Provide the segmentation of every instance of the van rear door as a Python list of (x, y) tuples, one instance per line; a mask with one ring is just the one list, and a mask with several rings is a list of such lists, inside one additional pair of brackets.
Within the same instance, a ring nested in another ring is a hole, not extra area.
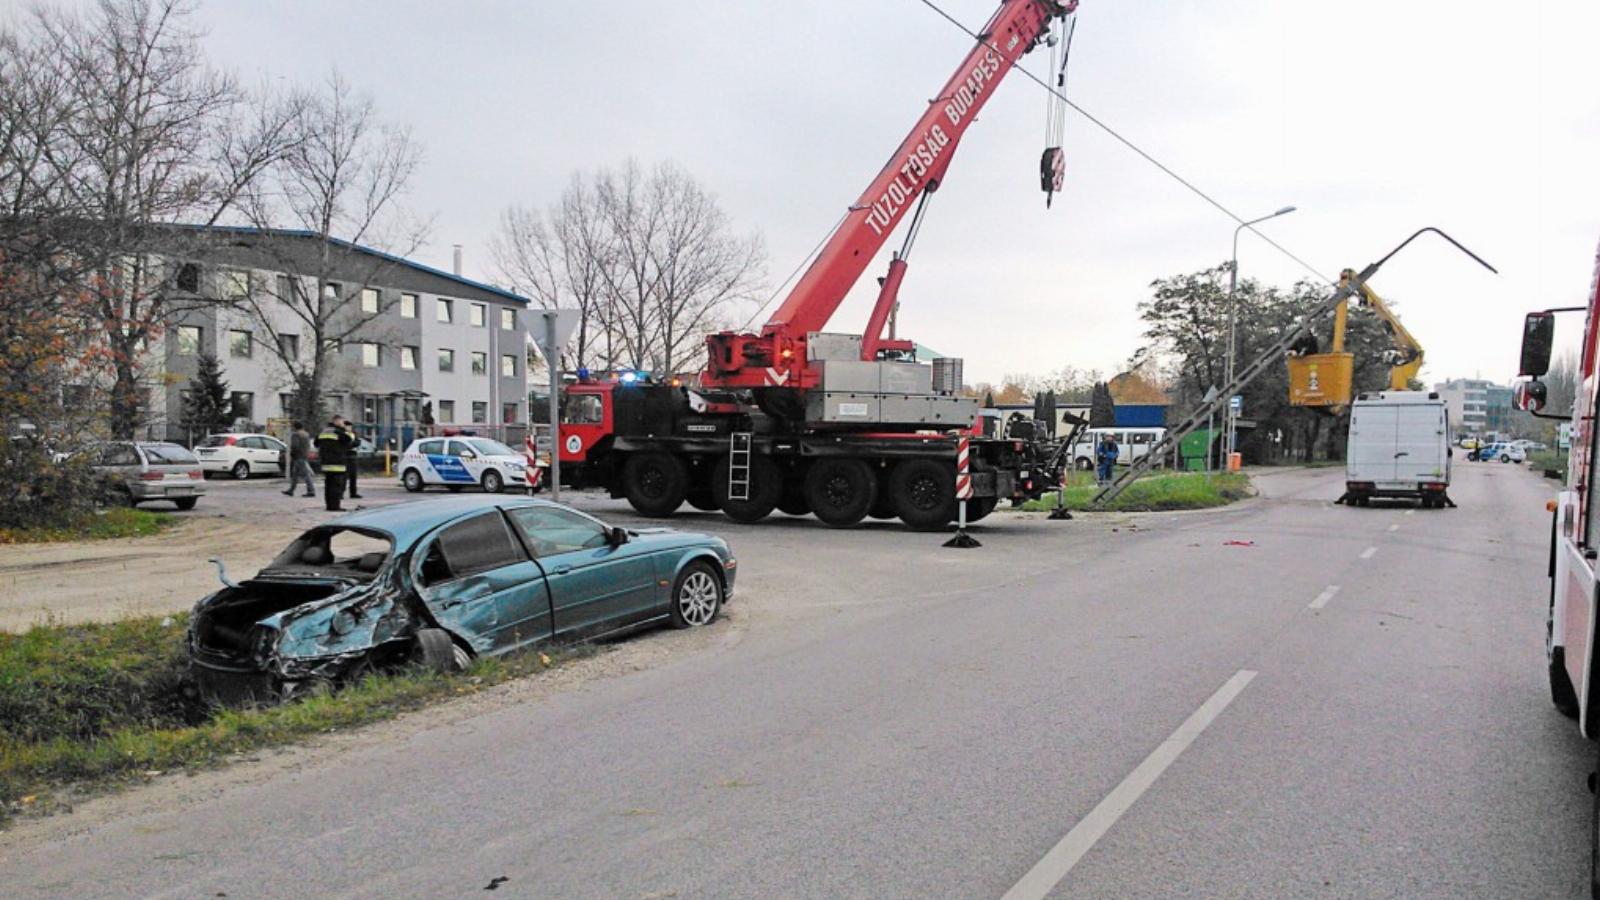
[(1445, 448), (1446, 442), (1443, 404), (1407, 404), (1394, 407), (1396, 415), (1396, 439), (1395, 443), (1396, 479), (1403, 481), (1440, 481), (1445, 479), (1446, 469)]
[(1398, 414), (1396, 405), (1356, 405), (1350, 426), (1349, 455), (1347, 465), (1347, 480), (1378, 483), (1395, 481), (1396, 476), (1396, 455), (1401, 449), (1396, 446)]

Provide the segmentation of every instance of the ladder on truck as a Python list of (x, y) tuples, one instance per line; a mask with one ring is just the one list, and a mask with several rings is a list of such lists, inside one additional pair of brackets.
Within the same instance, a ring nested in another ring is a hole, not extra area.
[(1110, 483), (1102, 488), (1090, 501), (1090, 507), (1100, 507), (1112, 500), (1170, 453), (1176, 458), (1176, 451), (1181, 441), (1205, 424), (1236, 394), (1251, 383), (1271, 366), (1286, 357), (1290, 349), (1324, 317), (1333, 313), (1338, 306), (1357, 291), (1357, 286), (1372, 274), (1373, 266), (1338, 287), (1334, 294), (1306, 315), (1294, 326), (1286, 330), (1275, 344), (1236, 373), (1235, 377), (1208, 401), (1204, 402), (1183, 422), (1167, 431), (1165, 436)]
[(734, 432), (730, 438), (728, 489), (729, 500), (748, 501), (750, 497), (750, 480), (752, 445), (752, 432)]

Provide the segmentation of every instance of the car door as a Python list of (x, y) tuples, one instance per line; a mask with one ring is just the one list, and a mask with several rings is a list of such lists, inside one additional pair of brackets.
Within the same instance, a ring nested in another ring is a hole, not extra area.
[(256, 439), (261, 445), (260, 461), (262, 471), (275, 474), (285, 470), (287, 458), (286, 445), (274, 438), (265, 436), (261, 436)]
[(555, 635), (561, 637), (603, 633), (666, 614), (667, 588), (657, 579), (651, 554), (632, 542), (612, 547), (605, 524), (580, 513), (550, 504), (508, 509), (508, 516), (545, 572), (550, 591)]
[(439, 483), (450, 485), (462, 485), (476, 483), (460, 454), (465, 444), (458, 440), (448, 440), (440, 453), (428, 455), (428, 460)]
[(413, 577), (420, 597), (441, 626), (470, 642), (478, 654), (503, 652), (550, 638), (552, 631), (550, 594), (542, 571), (515, 538), (498, 508), (492, 508), (450, 525), (425, 540), (413, 558)]

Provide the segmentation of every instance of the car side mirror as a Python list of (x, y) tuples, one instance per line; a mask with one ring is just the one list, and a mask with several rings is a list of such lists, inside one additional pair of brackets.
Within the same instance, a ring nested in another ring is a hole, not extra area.
[(1513, 388), (1513, 402), (1517, 409), (1529, 412), (1538, 412), (1544, 408), (1547, 402), (1547, 388), (1546, 384), (1537, 380), (1520, 382)]
[(607, 535), (607, 544), (612, 547), (618, 547), (629, 541), (627, 530), (619, 526), (608, 528)]
[(1548, 373), (1552, 351), (1554, 332), (1554, 313), (1547, 311), (1526, 314), (1521, 350), (1520, 375), (1536, 379)]

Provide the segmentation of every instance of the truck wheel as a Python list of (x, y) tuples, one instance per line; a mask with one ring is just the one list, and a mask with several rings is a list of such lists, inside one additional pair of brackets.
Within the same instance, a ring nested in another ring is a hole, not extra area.
[(968, 502), (967, 521), (972, 524), (991, 514), (998, 504), (998, 497), (983, 497), (981, 498), (974, 498)]
[(758, 521), (770, 514), (781, 498), (783, 483), (782, 475), (777, 466), (765, 457), (752, 456), (750, 467), (750, 481), (748, 498), (743, 500), (732, 499), (729, 495), (729, 458), (724, 456), (717, 462), (713, 477), (713, 494), (724, 513), (736, 521), (750, 523)]
[(780, 500), (777, 506), (778, 510), (786, 514), (796, 516), (804, 516), (812, 513), (812, 508), (805, 495), (804, 486), (804, 480), (791, 477), (785, 480)]
[(626, 498), (636, 511), (645, 516), (654, 517), (670, 516), (683, 502), (687, 494), (688, 474), (683, 462), (671, 454), (653, 451), (631, 455), (623, 469), (623, 480)]
[(818, 519), (833, 527), (848, 527), (859, 523), (866, 515), (875, 499), (877, 484), (873, 471), (863, 460), (851, 458), (824, 458), (813, 463), (805, 478), (805, 497)]
[(713, 512), (718, 509), (711, 487), (707, 483), (690, 486), (685, 496), (686, 502), (693, 508), (700, 511)]
[(928, 459), (914, 459), (900, 463), (895, 469), (890, 480), (890, 494), (898, 515), (907, 526), (917, 530), (942, 530), (955, 516), (955, 472), (952, 464)]

